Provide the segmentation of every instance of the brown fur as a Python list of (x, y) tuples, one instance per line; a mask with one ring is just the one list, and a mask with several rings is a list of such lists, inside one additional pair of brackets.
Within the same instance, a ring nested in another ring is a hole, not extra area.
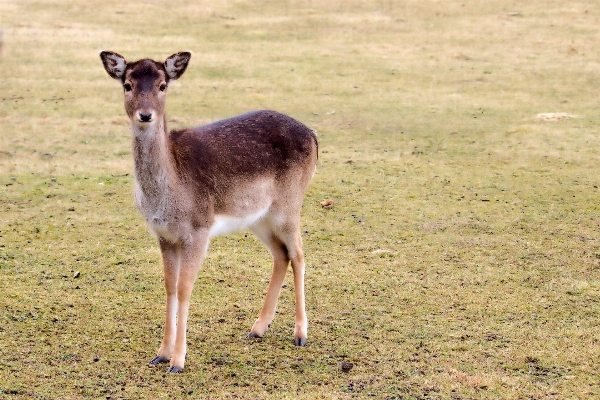
[(249, 337), (262, 337), (273, 319), (280, 288), (288, 266), (291, 261), (296, 292), (296, 314), (295, 345), (305, 345), (307, 336), (307, 324), (304, 295), (304, 262), (300, 232), (300, 211), (304, 193), (315, 171), (318, 150), (317, 139), (313, 132), (298, 121), (274, 111), (254, 111), (203, 126), (167, 132), (165, 112), (166, 91), (170, 80), (178, 79), (186, 69), (190, 53), (176, 53), (163, 63), (145, 59), (129, 64), (117, 53), (102, 52), (101, 57), (108, 74), (123, 83), (125, 98), (125, 109), (132, 122), (132, 135), (136, 188), (136, 205), (158, 239), (162, 254), (167, 296), (167, 309), (164, 339), (153, 364), (170, 360), (170, 373), (183, 371), (186, 349), (185, 338), (190, 295), (196, 276), (207, 250), (210, 237), (240, 228), (250, 228), (270, 250), (273, 257), (273, 272), (261, 314), (251, 330)]

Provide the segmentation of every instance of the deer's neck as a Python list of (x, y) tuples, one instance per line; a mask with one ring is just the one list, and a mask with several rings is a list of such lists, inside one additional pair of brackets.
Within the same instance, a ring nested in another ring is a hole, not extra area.
[(162, 119), (153, 124), (148, 127), (141, 127), (133, 123), (133, 149), (135, 177), (138, 184), (145, 196), (152, 198), (164, 196), (174, 177), (166, 130), (166, 121)]

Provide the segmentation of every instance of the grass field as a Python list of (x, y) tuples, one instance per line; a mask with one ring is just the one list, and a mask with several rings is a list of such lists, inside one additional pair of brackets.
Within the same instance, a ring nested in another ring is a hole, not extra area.
[[(163, 398), (316, 399), (582, 399), (600, 397), (600, 153), (598, 80), (600, 72), (600, 4), (587, 1), (434, 1), (352, 0), (127, 1), (0, 1), (0, 26), (3, 31), (0, 70), (0, 399), (159, 399)], [(162, 333), (164, 294), (158, 248), (134, 207), (130, 134), (119, 85), (105, 74), (98, 55), (101, 50), (114, 50), (130, 60), (149, 57), (162, 60), (176, 51), (191, 50), (194, 55), (185, 76), (170, 89), (167, 112), (170, 128), (197, 125), (253, 109), (273, 108), (303, 121), (320, 135), (319, 168), (305, 199), (303, 216), (310, 345), (304, 348), (293, 347), (293, 282), (288, 275), (273, 327), (260, 342), (244, 339), (261, 307), (272, 263), (265, 247), (244, 232), (215, 239), (196, 284), (190, 311), (186, 373), (172, 376), (147, 364), (158, 348)], [(344, 360), (354, 364), (350, 372), (340, 370)], [(336, 203), (325, 209), (319, 203), (328, 198)]]

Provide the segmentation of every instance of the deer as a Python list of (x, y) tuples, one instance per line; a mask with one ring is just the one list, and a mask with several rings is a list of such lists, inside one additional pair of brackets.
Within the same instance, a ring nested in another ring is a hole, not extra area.
[(300, 216), (304, 195), (316, 170), (318, 155), (318, 142), (315, 132), (300, 122), (279, 112), (268, 110), (253, 111), (197, 127), (167, 130), (166, 97), (171, 82), (180, 78), (186, 70), (191, 58), (191, 52), (178, 52), (159, 62), (149, 59), (127, 62), (123, 56), (111, 51), (101, 51), (100, 57), (107, 74), (122, 84), (125, 110), (131, 124), (135, 203), (157, 241), (161, 254), (166, 295), (166, 310), (162, 343), (150, 365), (169, 363), (168, 373), (183, 373), (187, 349), (186, 334), (192, 289), (207, 252), (212, 237), (248, 228), (268, 249), (272, 257), (272, 271), (261, 311), (247, 335), (248, 339), (262, 338), (272, 323), (283, 282), (290, 264), (293, 272), (295, 311), (294, 346), (307, 345), (308, 320), (306, 313), (304, 280), (305, 265), (300, 225)]

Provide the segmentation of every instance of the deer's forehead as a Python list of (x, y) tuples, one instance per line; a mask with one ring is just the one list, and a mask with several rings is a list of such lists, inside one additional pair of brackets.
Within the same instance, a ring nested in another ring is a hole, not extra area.
[(127, 71), (126, 69), (125, 79), (128, 80), (147, 83), (155, 82), (159, 80), (162, 81), (166, 80), (166, 73), (163, 65), (154, 61), (148, 59), (144, 59), (127, 65)]

